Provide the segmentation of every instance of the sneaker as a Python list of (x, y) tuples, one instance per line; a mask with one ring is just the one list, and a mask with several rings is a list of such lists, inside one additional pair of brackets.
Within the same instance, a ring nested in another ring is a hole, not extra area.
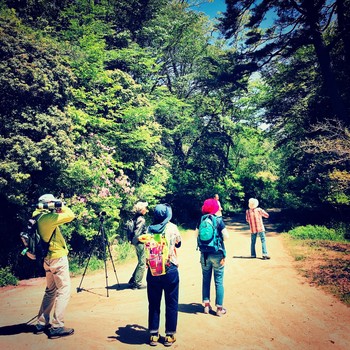
[(41, 334), (48, 330), (51, 326), (50, 324), (43, 325), (38, 323), (34, 327), (34, 334)]
[(73, 334), (74, 333), (74, 329), (70, 328), (63, 327), (53, 328), (52, 327), (49, 329), (48, 336), (50, 339), (62, 337), (68, 336)]
[(164, 346), (169, 347), (176, 341), (176, 339), (174, 335), (166, 335), (165, 338), (164, 342)]
[(253, 258), (255, 258), (257, 257), (253, 255), (249, 258), (255, 259)]
[(227, 311), (225, 308), (221, 307), (222, 308), (218, 308), (216, 312), (216, 315), (220, 317), (228, 312)]
[(270, 258), (270, 256), (266, 255), (264, 255), (262, 259), (265, 260), (269, 260)]
[(150, 346), (156, 346), (158, 343), (160, 337), (159, 334), (151, 334), (150, 339), (150, 343), (149, 341)]
[(211, 305), (209, 304), (205, 304), (204, 308), (204, 312), (205, 314), (209, 314), (212, 309)]

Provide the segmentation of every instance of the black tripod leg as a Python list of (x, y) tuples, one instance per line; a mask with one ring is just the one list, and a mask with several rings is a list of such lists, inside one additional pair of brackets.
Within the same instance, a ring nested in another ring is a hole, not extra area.
[(105, 273), (106, 285), (106, 289), (107, 297), (109, 297), (109, 293), (108, 280), (108, 274), (107, 265), (106, 258), (105, 256), (104, 261)]
[(114, 262), (112, 256), (111, 252), (110, 245), (111, 244), (107, 243), (108, 250), (110, 259), (112, 263), (113, 268), (116, 278), (118, 284), (118, 288), (120, 288), (119, 280), (117, 274)]
[(107, 236), (106, 236), (102, 220), (101, 223), (101, 230), (103, 246), (103, 254), (105, 273), (106, 285), (106, 289), (107, 297), (109, 297), (109, 293), (108, 278), (107, 261), (106, 250), (106, 246), (108, 246)]
[(89, 263), (90, 260), (93, 252), (93, 248), (95, 247), (92, 247), (90, 251), (86, 265), (83, 273), (82, 278), (80, 282), (79, 287), (77, 287), (77, 293), (81, 292), (83, 289), (81, 287), (82, 283), (86, 273)]

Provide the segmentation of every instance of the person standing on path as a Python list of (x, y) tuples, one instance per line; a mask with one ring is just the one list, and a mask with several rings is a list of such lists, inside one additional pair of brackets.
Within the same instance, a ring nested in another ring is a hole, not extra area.
[[(65, 206), (60, 200), (55, 198), (52, 194), (44, 194), (39, 199), (39, 204), (43, 204), (52, 209), (38, 209), (34, 211), (33, 217), (41, 213), (43, 214), (38, 220), (38, 231), (40, 235), (45, 242), (50, 242), (48, 254), (44, 260), (44, 267), (46, 275), (46, 289), (38, 315), (37, 323), (34, 332), (37, 334), (47, 332), (49, 338), (57, 338), (72, 335), (75, 329), (64, 327), (64, 314), (70, 298), (71, 286), (70, 276), (69, 272), (68, 253), (67, 245), (61, 232), (59, 226), (65, 223), (71, 222), (75, 216), (71, 209)], [(50, 313), (54, 307), (53, 321), (50, 328)], [(61, 207), (55, 208), (56, 202), (61, 202)]]
[(223, 209), (221, 205), (220, 200), (219, 194), (215, 194), (213, 198), (216, 200), (217, 200), (219, 207), (219, 209), (217, 213), (216, 212), (216, 216), (221, 217), (222, 217), (223, 213), (222, 214)]
[(153, 276), (149, 266), (147, 273), (147, 292), (149, 305), (148, 322), (148, 326), (150, 334), (150, 346), (156, 346), (160, 338), (159, 332), (161, 300), (163, 291), (165, 296), (165, 331), (166, 335), (164, 341), (164, 345), (168, 347), (172, 345), (176, 340), (175, 336), (177, 328), (178, 314), (179, 282), (178, 264), (176, 248), (181, 247), (181, 237), (177, 226), (170, 221), (172, 217), (172, 210), (169, 204), (159, 204), (155, 207), (153, 221), (148, 230), (149, 234), (143, 236), (150, 236), (158, 234), (164, 234), (168, 245), (168, 255), (165, 264), (165, 274)]
[[(202, 301), (204, 305), (204, 313), (209, 314), (212, 309), (210, 302), (210, 290), (212, 274), (214, 273), (214, 277), (216, 292), (216, 296), (215, 303), (217, 308), (216, 315), (219, 316), (226, 314), (227, 310), (223, 307), (224, 293), (224, 287), (223, 283), (226, 252), (224, 243), (224, 239), (228, 239), (228, 233), (224, 222), (221, 216), (216, 215), (220, 209), (217, 199), (211, 198), (204, 201), (202, 208), (202, 215), (211, 215), (215, 217), (212, 224), (216, 223), (216, 227), (218, 234), (218, 251), (214, 253), (201, 252), (200, 260), (202, 269)], [(199, 230), (200, 224), (197, 225), (197, 232), (199, 235)]]
[(267, 252), (266, 241), (265, 230), (262, 218), (268, 218), (269, 214), (261, 208), (259, 208), (259, 201), (254, 198), (250, 198), (248, 204), (249, 209), (246, 212), (246, 220), (249, 224), (251, 233), (251, 258), (256, 258), (256, 251), (255, 247), (256, 243), (257, 235), (260, 237), (262, 246), (262, 255), (263, 260), (271, 259)]
[(134, 245), (138, 261), (134, 271), (129, 281), (130, 289), (142, 289), (146, 288), (142, 283), (143, 278), (145, 271), (146, 266), (145, 247), (139, 240), (139, 236), (147, 232), (146, 222), (144, 216), (148, 211), (148, 203), (140, 201), (134, 205), (133, 211), (135, 212), (133, 219), (134, 225), (134, 236), (131, 242)]

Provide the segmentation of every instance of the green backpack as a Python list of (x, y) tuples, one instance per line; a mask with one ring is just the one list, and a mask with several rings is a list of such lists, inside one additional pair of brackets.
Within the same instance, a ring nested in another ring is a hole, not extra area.
[(207, 214), (202, 216), (201, 221), (199, 227), (199, 231), (197, 239), (197, 243), (199, 250), (203, 253), (217, 253), (220, 249), (221, 246), (220, 239), (217, 227), (217, 217), (214, 215)]

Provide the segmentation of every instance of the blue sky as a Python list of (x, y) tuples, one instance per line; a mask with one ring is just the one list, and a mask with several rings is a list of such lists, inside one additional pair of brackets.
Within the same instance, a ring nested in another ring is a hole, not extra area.
[[(204, 3), (197, 7), (192, 9), (195, 9), (202, 12), (203, 12), (212, 19), (213, 19), (218, 16), (218, 12), (222, 12), (226, 11), (226, 5), (225, 0), (213, 0), (213, 2), (209, 3)], [(267, 27), (271, 25), (273, 21), (273, 13), (268, 12), (265, 19), (262, 23), (263, 27)]]
[(225, 0), (215, 0), (213, 1), (214, 2), (201, 4), (198, 8), (199, 11), (203, 12), (211, 18), (217, 17), (217, 13), (219, 12), (223, 12), (227, 9), (226, 8)]

